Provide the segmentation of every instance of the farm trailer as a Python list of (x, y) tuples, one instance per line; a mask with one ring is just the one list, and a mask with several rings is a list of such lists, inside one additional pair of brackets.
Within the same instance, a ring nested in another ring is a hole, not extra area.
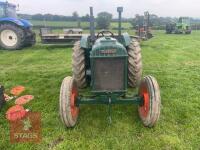
[[(74, 45), (75, 42), (80, 41), (83, 36), (87, 36), (89, 34), (82, 34), (82, 29), (70, 30), (72, 29), (64, 29), (64, 33), (53, 33), (51, 29), (52, 28), (41, 28), (40, 31), (40, 36), (42, 44), (46, 44), (59, 45)], [(129, 36), (132, 38), (140, 38), (137, 36)], [(116, 34), (114, 34), (114, 36), (119, 36)], [(96, 35), (97, 37), (97, 34)]]
[(40, 31), (40, 36), (42, 44), (62, 44), (73, 45), (74, 43), (75, 42), (80, 40), (81, 39), (83, 30), (81, 29), (63, 29), (64, 32), (62, 33), (53, 33), (51, 28), (41, 28)]

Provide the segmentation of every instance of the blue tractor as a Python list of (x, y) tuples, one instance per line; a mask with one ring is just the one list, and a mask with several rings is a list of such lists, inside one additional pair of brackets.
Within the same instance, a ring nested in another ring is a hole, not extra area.
[(28, 21), (23, 19), (19, 19), (17, 16), (16, 11), (16, 5), (11, 4), (7, 2), (0, 2), (0, 46), (2, 49), (11, 50), (16, 50), (21, 49), (25, 47), (34, 45), (36, 40), (35, 39), (35, 34), (32, 30), (32, 26), (34, 26)]

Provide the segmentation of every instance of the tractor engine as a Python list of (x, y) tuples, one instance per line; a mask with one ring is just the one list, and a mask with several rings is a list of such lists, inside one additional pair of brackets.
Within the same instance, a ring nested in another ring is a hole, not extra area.
[(128, 55), (125, 47), (121, 44), (115, 39), (110, 37), (102, 37), (97, 40), (93, 46), (93, 47), (90, 53), (91, 71), (91, 79), (92, 91), (98, 93), (115, 92), (122, 93), (120, 92), (125, 92), (127, 87), (127, 63)]

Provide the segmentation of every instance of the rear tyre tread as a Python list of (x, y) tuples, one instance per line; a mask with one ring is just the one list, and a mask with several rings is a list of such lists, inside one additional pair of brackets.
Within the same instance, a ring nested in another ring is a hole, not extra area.
[(128, 84), (129, 86), (134, 88), (138, 86), (140, 82), (142, 74), (142, 61), (141, 50), (139, 42), (135, 41), (137, 40), (132, 40), (128, 48)]
[(72, 57), (72, 66), (73, 76), (75, 80), (77, 83), (78, 88), (85, 88), (87, 84), (86, 83), (86, 73), (85, 69), (86, 71), (85, 64), (85, 59), (84, 48), (83, 50), (80, 46), (80, 41), (79, 41), (74, 44), (74, 45)]

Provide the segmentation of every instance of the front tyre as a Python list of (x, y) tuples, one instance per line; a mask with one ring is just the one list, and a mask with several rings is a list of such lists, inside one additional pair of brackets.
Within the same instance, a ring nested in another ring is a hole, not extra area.
[(77, 87), (75, 80), (71, 77), (65, 77), (63, 81), (61, 87), (60, 92), (59, 109), (60, 117), (63, 123), (66, 127), (74, 127), (76, 125), (79, 113), (79, 107), (76, 106), (76, 101), (78, 96), (78, 92)]
[(155, 78), (151, 76), (146, 76), (141, 82), (139, 89), (139, 94), (142, 98), (143, 96), (143, 104), (139, 106), (138, 111), (139, 111), (139, 115), (144, 125), (144, 126), (148, 127), (152, 127), (155, 125), (159, 118), (160, 114), (161, 101), (160, 92), (159, 86)]
[(25, 39), (25, 35), (24, 31), (20, 28), (14, 25), (10, 24), (4, 24), (0, 26), (0, 44), (1, 48), (8, 50), (17, 50), (23, 48)]

